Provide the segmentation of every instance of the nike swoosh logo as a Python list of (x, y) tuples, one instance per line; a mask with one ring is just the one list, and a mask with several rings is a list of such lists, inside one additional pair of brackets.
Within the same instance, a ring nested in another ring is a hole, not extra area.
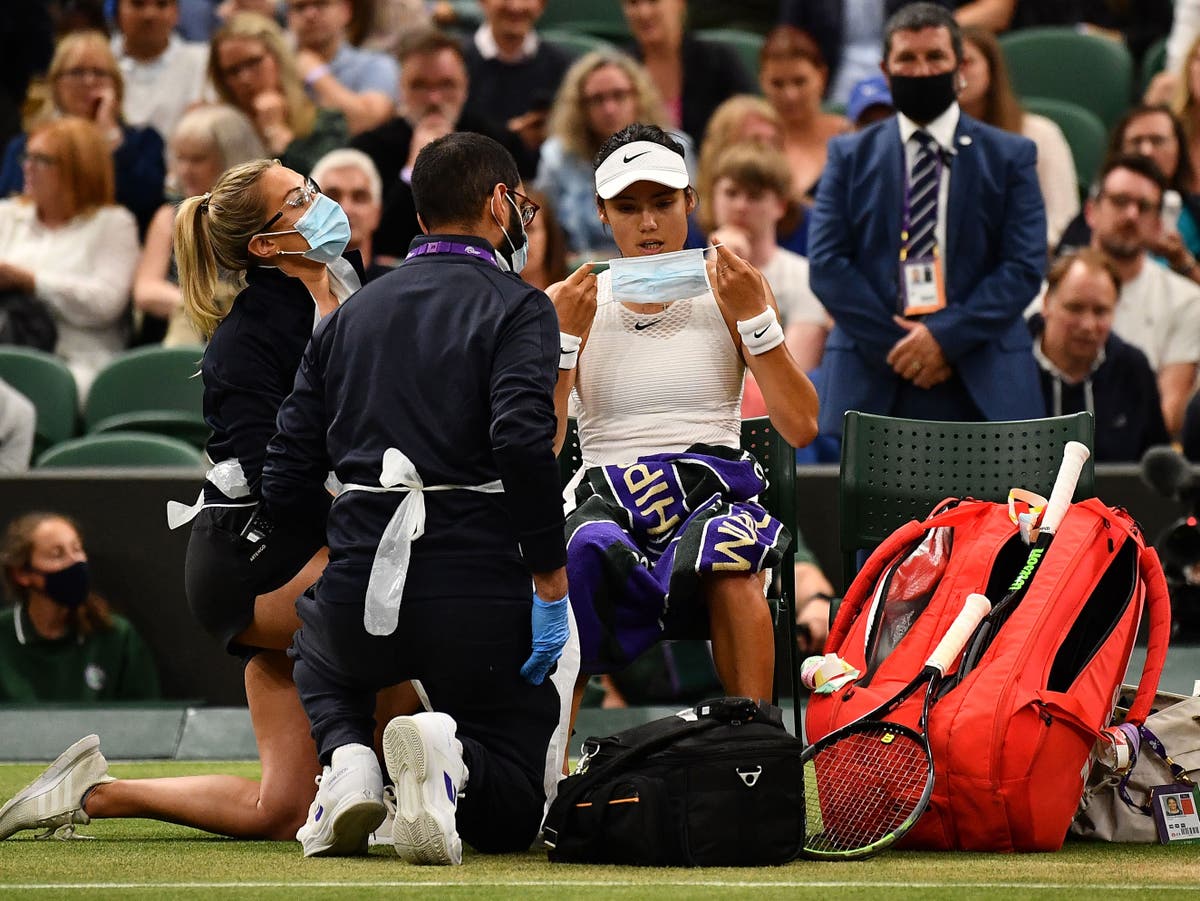
[(761, 330), (753, 333), (753, 337), (756, 339), (760, 339), (765, 334), (767, 330), (769, 330), (770, 326), (766, 326)]
[(640, 331), (651, 326), (655, 324), (661, 320), (655, 320), (648, 322), (639, 322), (634, 324), (635, 330)]
[(641, 156), (648, 154), (648, 153), (652, 151), (645, 151), (637, 153), (631, 156), (623, 156), (623, 163), (627, 164)]

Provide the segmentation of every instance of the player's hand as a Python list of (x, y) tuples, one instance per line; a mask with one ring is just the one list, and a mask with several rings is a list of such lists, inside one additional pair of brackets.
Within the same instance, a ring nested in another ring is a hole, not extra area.
[(531, 616), (532, 634), (532, 653), (520, 670), (521, 676), (531, 684), (540, 685), (560, 656), (569, 636), (569, 596), (565, 595), (558, 600), (545, 601), (534, 591)]
[(593, 263), (585, 262), (564, 280), (551, 285), (545, 290), (555, 307), (558, 316), (560, 331), (583, 338), (590, 329), (597, 309), (597, 277), (592, 271)]
[(735, 254), (743, 259), (748, 259), (750, 252), (750, 241), (748, 233), (738, 227), (727, 225), (716, 229), (710, 234), (708, 239), (710, 245), (724, 245), (730, 248)]
[(769, 308), (761, 274), (749, 263), (738, 256), (728, 247), (722, 245), (715, 249), (717, 259), (707, 261), (710, 282), (720, 306), (737, 321), (751, 319)]

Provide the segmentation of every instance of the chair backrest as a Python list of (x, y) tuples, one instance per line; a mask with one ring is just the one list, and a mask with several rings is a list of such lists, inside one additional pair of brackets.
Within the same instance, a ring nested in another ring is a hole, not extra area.
[(758, 33), (731, 28), (699, 29), (692, 34), (698, 39), (726, 45), (737, 53), (748, 75), (757, 84), (760, 62), (760, 57), (765, 38)]
[(1157, 74), (1165, 69), (1167, 58), (1167, 48), (1168, 38), (1164, 36), (1153, 43), (1148, 47), (1143, 56), (1139, 76), (1140, 83), (1139, 88), (1139, 95), (1144, 94), (1150, 83)]
[(1086, 195), (1099, 168), (1107, 147), (1107, 134), (1104, 124), (1094, 112), (1069, 101), (1042, 97), (1027, 97), (1021, 101), (1026, 111), (1044, 116), (1055, 122), (1062, 131), (1070, 148), (1076, 169), (1077, 181), (1082, 194)]
[(1096, 113), (1109, 129), (1130, 104), (1133, 86), (1133, 60), (1123, 44), (1103, 37), (1080, 33), (1069, 27), (1023, 28), (1003, 35), (1000, 41), (1009, 68), (1012, 85), (1020, 97), (1050, 97), (1074, 102)]
[[(839, 492), (841, 548), (843, 552), (843, 576), (847, 585), (856, 571), (855, 556), (860, 549), (873, 548), (904, 523), (925, 517), (938, 502), (950, 496), (1005, 502), (1010, 488), (1020, 487), (1048, 497), (1062, 459), (1062, 448), (1072, 439), (1094, 448), (1094, 422), (1090, 413), (1012, 422), (938, 422), (893, 418), (850, 411), (845, 415)], [(1089, 458), (1076, 487), (1075, 500), (1095, 496), (1094, 462)]]
[(615, 49), (614, 45), (608, 41), (586, 33), (565, 29), (539, 29), (538, 33), (540, 38), (564, 51), (574, 59), (578, 58), (591, 51), (607, 50), (611, 51)]
[(122, 432), (81, 436), (54, 446), (39, 457), (36, 463), (36, 468), (139, 467), (203, 467), (205, 460), (201, 452), (186, 442), (165, 436), (146, 433)]
[(89, 392), (84, 414), (85, 432), (106, 431), (105, 420), (148, 411), (177, 413), (202, 421), (203, 383), (198, 374), (203, 347), (167, 347), (141, 347), (123, 354), (105, 366), (97, 376)]
[(539, 35), (546, 29), (561, 29), (588, 34), (618, 43), (630, 40), (631, 36), (619, 0), (547, 0), (544, 11), (538, 22)]
[(67, 440), (76, 434), (79, 416), (77, 386), (72, 373), (63, 361), (54, 355), (33, 348), (6, 346), (0, 348), (0, 378), (29, 399), (35, 406), (37, 418), (33, 452), (35, 457), (54, 444)]

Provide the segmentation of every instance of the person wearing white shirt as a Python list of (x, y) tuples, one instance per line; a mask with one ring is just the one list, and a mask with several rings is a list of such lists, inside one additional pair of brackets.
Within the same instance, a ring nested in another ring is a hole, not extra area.
[(125, 316), (139, 251), (136, 224), (131, 212), (114, 204), (113, 164), (106, 139), (89, 121), (69, 116), (50, 123), (30, 134), (24, 161), (26, 196), (0, 201), (0, 291), (15, 291), (36, 297), (50, 310), (58, 330), (55, 352), (66, 361), (76, 378), (82, 401), (99, 369), (126, 348)]
[(118, 60), (125, 83), (123, 107), (125, 120), (132, 125), (151, 125), (165, 140), (169, 138), (176, 124), (188, 107), (202, 100), (205, 90), (209, 49), (206, 45), (184, 41), (172, 32), (178, 22), (179, 14), (176, 0), (119, 0), (117, 7), (118, 34), (112, 38), (112, 49)]

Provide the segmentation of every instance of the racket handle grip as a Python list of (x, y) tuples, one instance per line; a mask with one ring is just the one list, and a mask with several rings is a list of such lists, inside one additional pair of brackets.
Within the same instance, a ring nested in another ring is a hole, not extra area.
[(1090, 456), (1090, 452), (1086, 445), (1076, 441), (1068, 441), (1065, 447), (1063, 459), (1044, 513), (1041, 530), (1049, 535), (1056, 532), (1070, 506), (1082, 468)]
[(926, 662), (926, 666), (934, 666), (943, 676), (951, 666), (978, 625), (991, 610), (991, 605), (985, 594), (973, 593), (967, 597), (963, 607)]

